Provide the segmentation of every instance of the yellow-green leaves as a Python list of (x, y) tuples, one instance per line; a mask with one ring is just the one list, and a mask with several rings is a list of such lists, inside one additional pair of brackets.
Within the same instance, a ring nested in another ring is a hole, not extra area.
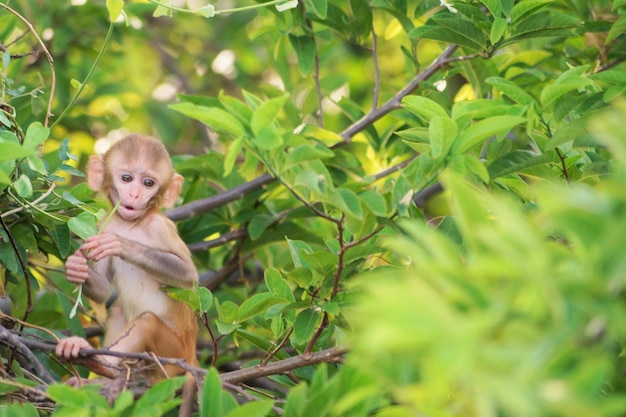
[(124, 7), (124, 1), (122, 0), (106, 0), (106, 5), (109, 15), (110, 20), (111, 22), (115, 22), (118, 18), (122, 12)]
[(250, 122), (250, 126), (252, 131), (252, 143), (261, 149), (272, 149), (279, 146), (283, 143), (282, 135), (275, 123), (279, 114), (289, 97), (289, 95), (285, 94), (277, 98), (273, 98), (263, 102), (255, 109)]
[(243, 126), (233, 115), (221, 108), (198, 105), (188, 102), (183, 102), (170, 105), (171, 108), (187, 116), (205, 123), (211, 129), (219, 133), (226, 133), (238, 138), (243, 135), (245, 131)]

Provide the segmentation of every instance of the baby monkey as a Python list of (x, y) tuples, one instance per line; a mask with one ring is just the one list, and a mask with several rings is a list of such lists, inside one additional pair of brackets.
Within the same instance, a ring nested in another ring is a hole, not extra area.
[[(105, 194), (113, 206), (120, 204), (100, 235), (89, 237), (65, 263), (66, 278), (73, 283), (82, 285), (86, 296), (98, 303), (105, 303), (116, 293), (116, 298), (110, 307), (105, 327), (104, 345), (112, 351), (131, 353), (151, 352), (161, 357), (180, 358), (193, 365), (197, 364), (196, 356), (197, 320), (190, 306), (167, 295), (163, 288), (169, 286), (192, 289), (198, 276), (189, 251), (177, 232), (176, 226), (161, 212), (161, 208), (172, 208), (181, 190), (183, 177), (175, 172), (165, 146), (158, 139), (138, 134), (133, 134), (117, 142), (103, 155), (90, 157), (87, 170), (87, 181), (90, 188)], [(121, 358), (103, 355), (97, 361), (83, 360), (79, 362), (97, 374), (114, 379), (119, 377)], [(56, 346), (56, 354), (64, 359), (77, 358), (80, 350), (92, 346), (82, 337), (67, 337)], [(145, 373), (146, 380), (150, 385), (165, 377), (183, 374), (184, 370), (174, 365), (164, 365), (166, 376), (161, 368), (155, 367)]]

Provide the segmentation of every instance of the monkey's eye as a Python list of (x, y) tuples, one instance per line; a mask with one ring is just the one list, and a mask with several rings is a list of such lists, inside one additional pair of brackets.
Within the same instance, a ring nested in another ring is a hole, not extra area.
[(155, 185), (155, 181), (153, 179), (147, 178), (145, 179), (144, 179), (143, 183), (147, 188), (151, 188)]
[(122, 174), (121, 176), (121, 180), (126, 183), (128, 183), (132, 181), (133, 179), (133, 177), (129, 174)]

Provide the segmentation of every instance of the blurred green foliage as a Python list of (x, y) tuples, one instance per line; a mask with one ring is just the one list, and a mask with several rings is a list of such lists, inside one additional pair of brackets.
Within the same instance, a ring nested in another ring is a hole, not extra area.
[[(85, 327), (97, 323), (95, 304), (69, 320), (74, 294), (63, 276), (62, 261), (91, 233), (106, 205), (89, 191), (81, 178), (85, 157), (129, 130), (160, 136), (171, 150), (176, 169), (187, 178), (179, 206), (165, 214), (176, 221), (198, 264), (201, 289), (169, 293), (193, 305), (204, 325), (198, 344), (201, 364), (198, 415), (233, 416), (546, 416), (621, 416), (625, 409), (622, 350), (626, 314), (623, 294), (626, 158), (622, 128), (625, 116), (626, 2), (605, 0), (493, 1), (386, 0), (234, 2), (171, 1), (41, 2), (0, 3), (0, 216), (0, 258), (5, 311), (27, 323), (23, 330), (6, 316), (0, 329), (0, 392), (10, 401), (30, 401), (54, 415), (70, 415), (84, 408), (94, 415), (162, 415), (175, 412), (178, 378), (148, 389), (138, 403), (126, 392), (109, 405), (93, 387), (74, 389), (56, 383), (70, 372), (40, 350), (19, 363), (9, 352), (26, 352), (14, 339), (50, 338), (41, 328), (85, 334)], [(0, 406), (0, 414), (37, 415), (36, 406)], [(261, 389), (242, 384), (240, 367), (256, 373)]]

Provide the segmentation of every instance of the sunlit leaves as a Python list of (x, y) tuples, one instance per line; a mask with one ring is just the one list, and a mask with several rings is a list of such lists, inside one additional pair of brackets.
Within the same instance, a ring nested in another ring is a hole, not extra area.
[(448, 117), (447, 111), (440, 105), (432, 100), (425, 97), (415, 95), (406, 96), (401, 102), (404, 108), (428, 121), (437, 116), (444, 117)]
[(216, 12), (215, 8), (213, 5), (209, 4), (193, 11), (195, 15), (196, 14), (197, 14), (206, 18), (210, 18), (215, 16)]
[(295, 8), (298, 6), (298, 0), (288, 0), (283, 3), (279, 3), (275, 6), (277, 10), (277, 11), (282, 12)]
[(124, 7), (124, 1), (122, 0), (106, 0), (106, 6), (109, 14), (109, 18), (111, 22), (115, 22), (118, 18), (122, 12)]
[(236, 118), (228, 112), (218, 107), (210, 107), (193, 104), (189, 102), (182, 102), (170, 105), (171, 108), (187, 116), (205, 123), (208, 127), (218, 132), (226, 133), (236, 137), (242, 136), (245, 132), (244, 128)]
[(525, 122), (526, 118), (517, 116), (495, 116), (479, 121), (474, 124), (461, 133), (453, 146), (453, 151), (460, 153), (466, 152), (474, 146), (481, 143), (488, 138), (495, 136), (501, 138), (511, 130), (515, 126)]
[(520, 104), (527, 105), (533, 103), (534, 101), (533, 97), (513, 82), (509, 80), (499, 77), (490, 77), (485, 81), (489, 84), (495, 87), (510, 98), (516, 102)]

